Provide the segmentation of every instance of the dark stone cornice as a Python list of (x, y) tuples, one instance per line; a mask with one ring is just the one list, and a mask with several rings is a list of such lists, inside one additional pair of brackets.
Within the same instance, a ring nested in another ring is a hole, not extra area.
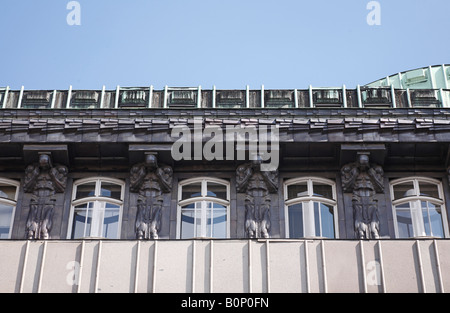
[(371, 118), (379, 118), (383, 117), (390, 118), (429, 118), (450, 119), (450, 108), (350, 108), (307, 108), (285, 109), (263, 109), (259, 108), (237, 109), (195, 109), (181, 108), (159, 109), (153, 109), (0, 109), (0, 119), (10, 118), (15, 119), (21, 119), (40, 118), (47, 119), (88, 118), (114, 118), (118, 119), (127, 118), (165, 119), (172, 118), (192, 118), (196, 117), (225, 119), (246, 118), (311, 118), (315, 117), (320, 118), (344, 118), (348, 117)]
[(110, 110), (20, 110), (0, 110), (0, 142), (107, 142), (174, 142), (169, 133), (176, 126), (185, 126), (193, 128), (195, 120), (201, 120), (202, 126), (215, 125), (222, 127), (224, 131), (227, 126), (275, 126), (279, 130), (281, 142), (306, 142), (319, 141), (342, 142), (359, 142), (436, 141), (441, 142), (450, 141), (450, 109), (298, 109), (292, 110), (264, 109), (235, 110), (213, 109), (191, 109)]

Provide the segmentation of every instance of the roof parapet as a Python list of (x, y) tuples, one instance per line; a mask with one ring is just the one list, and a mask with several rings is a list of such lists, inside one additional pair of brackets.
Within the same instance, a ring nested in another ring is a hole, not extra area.
[(105, 86), (98, 90), (76, 90), (70, 86), (68, 90), (27, 90), (23, 87), (19, 90), (12, 90), (8, 87), (0, 89), (0, 104), (2, 109), (151, 109), (155, 108), (178, 109), (203, 109), (207, 108), (222, 109), (281, 109), (323, 108), (328, 109), (367, 108), (408, 108), (417, 107), (450, 108), (450, 90), (446, 88), (409, 88), (403, 89), (397, 88), (392, 84), (388, 86), (362, 86), (358, 85), (356, 89), (349, 89), (344, 85), (340, 87), (315, 87), (311, 86), (307, 89), (267, 89), (263, 86), (259, 89), (252, 89), (248, 86), (244, 89), (217, 89), (214, 85), (211, 90), (200, 87), (171, 87), (167, 86), (162, 90), (155, 90), (153, 86), (145, 87), (122, 87), (118, 86), (112, 90), (106, 90)]

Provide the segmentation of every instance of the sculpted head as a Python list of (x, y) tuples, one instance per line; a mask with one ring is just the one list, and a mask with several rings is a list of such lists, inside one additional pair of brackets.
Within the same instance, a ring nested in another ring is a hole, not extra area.
[(47, 169), (51, 168), (51, 161), (49, 155), (45, 154), (40, 154), (39, 157), (39, 167), (43, 169)]
[(367, 154), (359, 154), (358, 157), (358, 163), (360, 168), (363, 169), (368, 168), (369, 166), (369, 155)]
[(148, 169), (152, 170), (157, 168), (157, 159), (156, 155), (152, 154), (146, 154), (145, 157), (145, 165)]

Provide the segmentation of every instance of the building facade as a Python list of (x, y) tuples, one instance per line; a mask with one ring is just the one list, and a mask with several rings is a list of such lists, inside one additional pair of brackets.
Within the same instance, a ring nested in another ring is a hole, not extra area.
[[(64, 268), (68, 262), (92, 258), (92, 271), (82, 276), (90, 283), (68, 284), (67, 291), (99, 292), (99, 281), (91, 277), (93, 271), (108, 266), (99, 258), (114, 255), (134, 269), (123, 284), (110, 284), (128, 291), (170, 290), (170, 283), (156, 283), (156, 251), (169, 251), (168, 260), (179, 250), (184, 267), (189, 263), (181, 291), (218, 291), (229, 278), (216, 270), (222, 266), (213, 262), (213, 252), (240, 256), (236, 262), (251, 267), (233, 277), (239, 291), (275, 291), (273, 278), (284, 274), (269, 267), (281, 266), (282, 262), (299, 269), (296, 291), (331, 291), (334, 281), (323, 270), (328, 266), (328, 274), (337, 269), (325, 260), (346, 250), (353, 261), (340, 264), (356, 281), (348, 284), (351, 291), (368, 291), (368, 256), (381, 267), (372, 291), (392, 291), (390, 267), (381, 261), (383, 257), (395, 259), (395, 251), (403, 249), (411, 262), (416, 283), (415, 291), (444, 291), (448, 279), (441, 266), (448, 261), (445, 250), (449, 236), (450, 176), (450, 65), (441, 65), (400, 73), (364, 86), (283, 90), (249, 89), (237, 90), (167, 87), (163, 89), (118, 87), (114, 90), (12, 90), (0, 87), (0, 209), (0, 244), (5, 253), (1, 260), (3, 269), (14, 274), (14, 283), (2, 284), (5, 291), (41, 291), (46, 286), (41, 278), (26, 279), (29, 271), (44, 273), (50, 247), (68, 249), (67, 260), (56, 263)], [(154, 253), (152, 276), (145, 271), (146, 288), (137, 283), (142, 248)], [(108, 256), (100, 250), (102, 245), (113, 251), (130, 251), (134, 258), (113, 252)], [(291, 255), (290, 249), (303, 252), (275, 261), (281, 255)], [(213, 280), (212, 267), (221, 275)], [(8, 255), (19, 263), (10, 264)], [(38, 262), (28, 269), (33, 258)], [(213, 250), (213, 244), (224, 248)]]

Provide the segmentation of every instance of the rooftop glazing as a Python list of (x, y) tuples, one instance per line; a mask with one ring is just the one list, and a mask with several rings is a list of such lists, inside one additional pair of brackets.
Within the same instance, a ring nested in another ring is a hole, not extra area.
[(388, 76), (366, 85), (366, 86), (371, 87), (394, 86), (394, 88), (403, 89), (450, 89), (450, 65), (435, 65), (402, 72)]

